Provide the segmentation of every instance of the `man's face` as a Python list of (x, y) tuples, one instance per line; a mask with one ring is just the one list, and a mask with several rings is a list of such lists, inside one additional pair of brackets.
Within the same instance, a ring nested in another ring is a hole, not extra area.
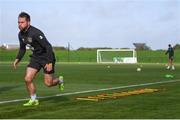
[(20, 31), (24, 31), (25, 30), (29, 27), (30, 23), (31, 22), (27, 21), (25, 17), (19, 17), (18, 20), (18, 26), (20, 30)]

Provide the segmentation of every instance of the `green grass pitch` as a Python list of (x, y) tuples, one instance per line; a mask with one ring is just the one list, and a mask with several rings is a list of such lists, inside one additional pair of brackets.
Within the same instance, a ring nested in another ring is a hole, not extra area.
[[(81, 92), (89, 90), (96, 90), (106, 88), (110, 88), (124, 86), (137, 85), (150, 83), (163, 82), (169, 81), (180, 80), (180, 65), (176, 64), (176, 70), (172, 71), (166, 70), (164, 64), (142, 64), (142, 71), (137, 73), (136, 68), (140, 66), (140, 64), (121, 64), (123, 65), (111, 64), (65, 64), (61, 63), (56, 65), (56, 75), (63, 75), (65, 80), (65, 91), (61, 93), (58, 91), (57, 87), (49, 88), (44, 85), (43, 80), (43, 75), (41, 70), (34, 80), (37, 88), (37, 95), (42, 97), (45, 96), (54, 96), (54, 97), (40, 99), (40, 105), (35, 107), (23, 107), (22, 105), (25, 101), (14, 102), (8, 103), (0, 103), (0, 118), (13, 118), (17, 119), (22, 118), (47, 118), (54, 119), (52, 118), (75, 119), (101, 119), (108, 119), (112, 118), (125, 119), (153, 119), (157, 118), (161, 119), (176, 119), (180, 118), (179, 110), (180, 112), (180, 92), (179, 85), (180, 87), (180, 82), (164, 83), (160, 84), (156, 84), (145, 86), (139, 86), (120, 89), (103, 91), (86, 93), (82, 93), (71, 95), (62, 96), (56, 97), (53, 95), (59, 94), (72, 93), (77, 92)], [(0, 63), (0, 102), (28, 98), (23, 78), (26, 66), (26, 64), (20, 64), (17, 70), (13, 69), (10, 63)], [(119, 99), (111, 99), (98, 102), (86, 101), (78, 101), (74, 99), (77, 97), (92, 95), (95, 95), (99, 93), (118, 92), (129, 90), (141, 89), (139, 88), (149, 88), (166, 89), (159, 92), (124, 97)], [(171, 74), (174, 75), (174, 78), (167, 78), (163, 77), (167, 74)]]

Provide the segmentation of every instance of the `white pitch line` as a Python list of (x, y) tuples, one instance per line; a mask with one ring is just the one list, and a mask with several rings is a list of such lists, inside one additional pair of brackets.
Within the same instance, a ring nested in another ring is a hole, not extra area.
[[(77, 92), (67, 93), (60, 94), (49, 96), (37, 97), (41, 99), (48, 98), (63, 96), (73, 95), (86, 93), (97, 92), (102, 91), (113, 90), (118, 89), (131, 88), (135, 87), (146, 86), (160, 84), (169, 83), (180, 82), (180, 79), (176, 80), (166, 81), (164, 81), (149, 83), (139, 84), (131, 85), (116, 87), (108, 88), (93, 90), (81, 91)], [(25, 98), (23, 99), (19, 99), (4, 101), (0, 101), (0, 104), (11, 103), (18, 102), (22, 101), (29, 100), (29, 98)]]

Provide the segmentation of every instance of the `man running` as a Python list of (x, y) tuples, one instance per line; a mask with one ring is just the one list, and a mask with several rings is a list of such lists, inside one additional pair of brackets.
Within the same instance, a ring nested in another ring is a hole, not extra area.
[(54, 75), (55, 69), (54, 71), (55, 63), (55, 56), (51, 45), (48, 41), (43, 33), (38, 29), (30, 25), (30, 15), (24, 12), (21, 12), (18, 17), (18, 26), (20, 30), (19, 34), (18, 35), (20, 46), (19, 51), (15, 60), (13, 64), (14, 68), (16, 69), (17, 66), (23, 57), (26, 51), (26, 47), (29, 47), (32, 51), (32, 55), (30, 55), (30, 61), (28, 65), (27, 66), (25, 76), (25, 82), (27, 90), (30, 96), (30, 100), (26, 103), (22, 105), (26, 106), (30, 106), (39, 105), (39, 102), (36, 95), (36, 90), (33, 80), (38, 72), (39, 72), (41, 68), (43, 68), (44, 74), (44, 82), (46, 86), (50, 87), (58, 85), (60, 90), (64, 90), (64, 88), (62, 76), (61, 76), (58, 78), (54, 77)]

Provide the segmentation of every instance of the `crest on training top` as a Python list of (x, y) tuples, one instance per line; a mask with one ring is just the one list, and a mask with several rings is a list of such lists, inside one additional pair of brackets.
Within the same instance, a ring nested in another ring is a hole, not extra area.
[(27, 37), (27, 41), (30, 43), (32, 43), (32, 38), (31, 37)]
[(42, 39), (43, 39), (43, 36), (40, 35), (39, 38)]

